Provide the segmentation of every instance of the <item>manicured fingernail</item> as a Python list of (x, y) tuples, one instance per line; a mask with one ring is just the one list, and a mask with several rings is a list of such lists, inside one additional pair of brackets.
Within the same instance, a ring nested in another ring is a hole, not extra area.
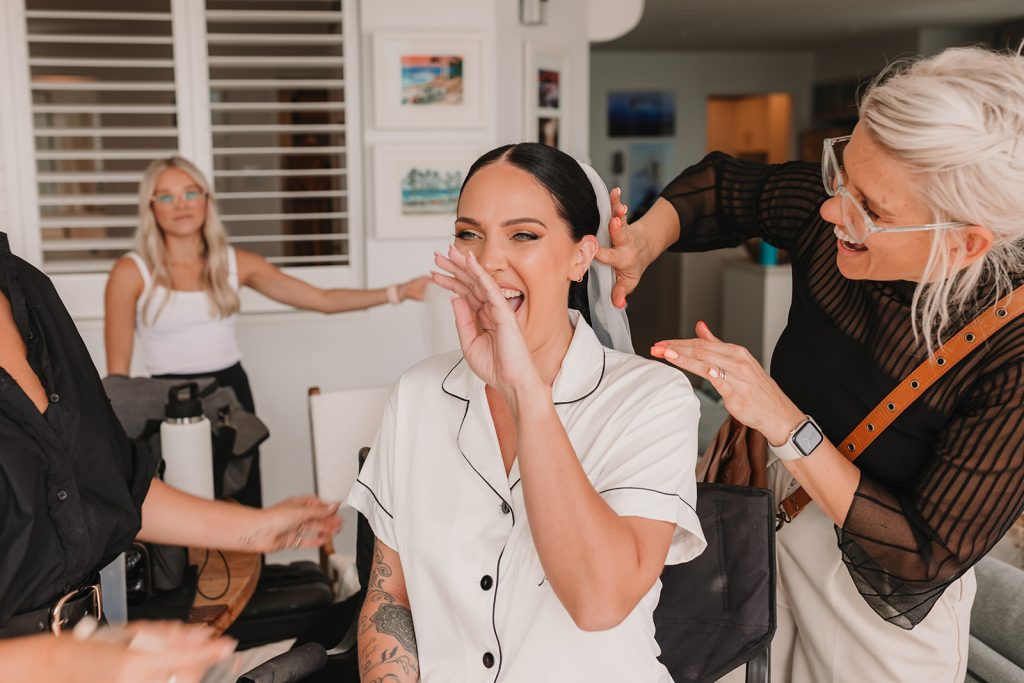
[(678, 358), (678, 353), (670, 348), (667, 348), (664, 353), (665, 358), (672, 360)]
[(708, 371), (709, 376), (713, 378), (717, 378), (719, 376), (719, 372), (718, 371), (715, 367), (711, 367)]

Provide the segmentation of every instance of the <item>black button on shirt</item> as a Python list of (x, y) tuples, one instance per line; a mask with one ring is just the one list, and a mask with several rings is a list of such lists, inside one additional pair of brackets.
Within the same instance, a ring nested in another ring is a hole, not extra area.
[(493, 581), (492, 576), (486, 575), (481, 578), (480, 585), (482, 590), (486, 591), (490, 589), (493, 585)]
[(0, 367), (0, 627), (13, 615), (49, 605), (69, 589), (89, 581), (96, 571), (129, 547), (140, 527), (140, 511), (157, 463), (147, 453), (136, 449), (126, 437), (111, 408), (91, 358), (73, 322), (48, 278), (29, 264), (11, 254), (6, 234), (0, 231), (0, 290), (9, 302), (13, 318), (24, 339), (35, 337), (27, 348), (29, 363), (50, 396), (50, 408), (43, 414), (7, 372)]
[(493, 667), (495, 662), (495, 659), (492, 653), (486, 652), (483, 656), (482, 660), (485, 667), (489, 669)]

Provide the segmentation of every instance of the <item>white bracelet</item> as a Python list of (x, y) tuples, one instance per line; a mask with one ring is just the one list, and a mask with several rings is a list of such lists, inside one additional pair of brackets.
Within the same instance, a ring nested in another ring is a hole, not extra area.
[(395, 305), (401, 303), (401, 301), (398, 290), (398, 285), (393, 284), (386, 289), (387, 300), (390, 304)]

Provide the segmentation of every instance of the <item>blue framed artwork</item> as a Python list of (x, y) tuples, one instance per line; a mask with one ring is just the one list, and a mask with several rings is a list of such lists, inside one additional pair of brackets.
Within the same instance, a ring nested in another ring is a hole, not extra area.
[(613, 91), (608, 94), (608, 137), (666, 137), (675, 135), (675, 93), (670, 91)]

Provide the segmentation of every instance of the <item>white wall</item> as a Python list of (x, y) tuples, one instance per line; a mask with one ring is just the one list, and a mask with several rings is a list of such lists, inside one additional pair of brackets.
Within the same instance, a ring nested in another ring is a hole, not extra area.
[[(610, 183), (617, 181), (610, 171), (613, 152), (627, 152), (630, 141), (655, 140), (659, 138), (607, 138), (607, 97), (611, 90), (670, 90), (676, 93), (675, 159), (676, 170), (680, 170), (704, 157), (706, 142), (706, 106), (708, 96), (787, 92), (793, 96), (791, 156), (796, 157), (797, 135), (810, 124), (814, 60), (811, 52), (648, 52), (596, 51), (592, 54), (590, 100), (591, 150), (594, 168)], [(682, 257), (682, 279), (680, 333), (690, 333), (697, 321), (703, 319), (714, 329), (720, 329), (722, 262), (736, 255), (733, 249), (703, 254), (687, 254)], [(627, 183), (628, 161), (626, 171), (618, 181)]]
[[(570, 51), (573, 74), (567, 125), (572, 153), (585, 157), (587, 148), (588, 54), (584, 0), (549, 3), (547, 26), (523, 27), (518, 24), (518, 4), (507, 0), (363, 0), (360, 21), (365, 133), (363, 143), (475, 139), (487, 148), (522, 138), (523, 87), (523, 39), (527, 37), (566, 46)], [(238, 331), (246, 368), (252, 382), (258, 414), (270, 427), (271, 437), (262, 449), (263, 491), (266, 504), (313, 489), (306, 395), (310, 385), (332, 390), (390, 384), (409, 366), (428, 356), (456, 346), (447, 295), (435, 289), (428, 304), (406, 303), (362, 312), (330, 316), (301, 312), (284, 312), (240, 315)], [(477, 131), (379, 131), (372, 128), (372, 94), (371, 33), (377, 30), (481, 32), (492, 67), (488, 124)], [(379, 287), (425, 273), (432, 267), (432, 250), (446, 248), (449, 240), (381, 240), (373, 237), (373, 226), (368, 221), (366, 245), (366, 286)], [(81, 320), (78, 325), (102, 374), (105, 368), (101, 320)], [(372, 221), (372, 189), (366, 184), (366, 216)], [(368, 178), (370, 155), (364, 153), (364, 175)]]

